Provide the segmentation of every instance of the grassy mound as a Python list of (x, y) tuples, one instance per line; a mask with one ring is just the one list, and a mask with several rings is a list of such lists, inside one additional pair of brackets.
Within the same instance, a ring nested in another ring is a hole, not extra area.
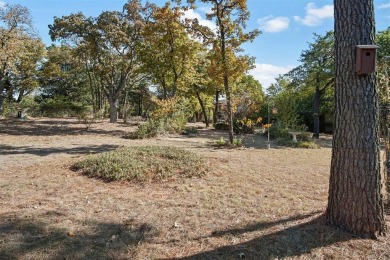
[(80, 171), (88, 176), (102, 179), (108, 181), (122, 180), (143, 182), (148, 181), (154, 181), (179, 178), (182, 177), (191, 177), (204, 175), (206, 172), (206, 165), (201, 157), (196, 154), (186, 150), (173, 147), (144, 146), (142, 147), (125, 147), (109, 152), (97, 155), (92, 155), (84, 160), (73, 165), (73, 169)]

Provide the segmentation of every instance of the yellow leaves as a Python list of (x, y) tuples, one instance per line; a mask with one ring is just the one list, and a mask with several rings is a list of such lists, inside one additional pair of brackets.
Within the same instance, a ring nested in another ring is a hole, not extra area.
[(239, 9), (246, 10), (247, 8), (247, 0), (235, 0), (239, 6), (241, 8)]
[(157, 119), (161, 118), (165, 118), (172, 114), (174, 112), (174, 108), (177, 103), (178, 103), (179, 99), (179, 98), (176, 97), (174, 98), (160, 100), (158, 99), (154, 99), (154, 103), (155, 103), (157, 107), (153, 113), (153, 115), (152, 113), (153, 118), (157, 118)]
[(77, 236), (76, 235), (75, 231), (69, 231), (67, 235), (71, 237)]
[(247, 127), (250, 128), (255, 125), (255, 122), (252, 120), (248, 118), (245, 117), (241, 119), (240, 122), (242, 125)]
[(271, 124), (265, 124), (261, 127), (264, 129), (268, 129), (273, 125)]

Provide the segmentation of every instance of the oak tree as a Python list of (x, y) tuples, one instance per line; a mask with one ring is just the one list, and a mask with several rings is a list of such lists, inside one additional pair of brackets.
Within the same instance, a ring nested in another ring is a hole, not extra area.
[[(255, 30), (245, 33), (244, 30), (246, 27), (246, 22), (249, 18), (250, 13), (249, 13), (246, 0), (200, 0), (200, 2), (211, 5), (211, 12), (205, 15), (207, 19), (215, 21), (216, 25), (216, 29), (211, 36), (207, 34), (206, 42), (212, 43), (215, 49), (222, 73), (222, 78), (227, 104), (227, 109), (229, 129), (229, 141), (233, 144), (233, 119), (232, 102), (231, 85), (236, 79), (232, 73), (235, 72), (234, 68), (237, 68), (237, 64), (232, 63), (230, 58), (237, 59), (237, 53), (242, 51), (241, 45), (246, 42), (254, 40), (255, 37), (259, 35), (259, 31)], [(195, 4), (196, 0), (187, 0), (192, 6)]]
[(178, 7), (173, 7), (168, 3), (161, 7), (152, 4), (148, 5), (148, 18), (142, 35), (147, 43), (144, 47), (142, 59), (145, 72), (150, 76), (156, 87), (160, 98), (166, 99), (175, 97), (178, 93), (183, 92), (188, 85), (188, 76), (199, 48), (198, 43), (191, 39), (189, 34), (182, 22), (183, 10)]
[[(38, 41), (38, 37), (36, 37), (33, 27), (32, 18), (28, 9), (20, 5), (11, 5), (7, 4), (2, 8), (0, 8), (0, 114), (2, 114), (3, 109), (4, 93), (6, 89), (12, 88), (12, 83), (10, 78), (12, 73), (15, 75), (17, 70), (16, 66), (17, 64), (21, 65), (21, 58), (27, 53), (28, 57), (24, 57), (23, 65), (30, 59), (31, 61), (31, 53), (26, 42)], [(11, 91), (7, 92), (11, 94)]]
[(103, 12), (96, 18), (90, 17), (86, 17), (81, 13), (73, 14), (54, 19), (54, 24), (49, 26), (52, 40), (67, 40), (77, 46), (79, 55), (84, 55), (89, 64), (93, 67), (95, 75), (99, 78), (109, 102), (110, 108), (110, 122), (117, 122), (118, 114), (118, 106), (119, 98), (126, 85), (139, 80), (140, 70), (140, 50), (143, 42), (142, 31), (144, 24), (143, 8), (139, 0), (130, 0), (124, 7), (122, 12), (112, 11)]

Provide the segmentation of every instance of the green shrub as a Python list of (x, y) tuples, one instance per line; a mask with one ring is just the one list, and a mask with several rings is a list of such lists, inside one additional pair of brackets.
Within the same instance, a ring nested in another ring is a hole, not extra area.
[(134, 132), (129, 133), (128, 137), (131, 139), (142, 139), (154, 137), (158, 135), (160, 131), (159, 131), (161, 127), (160, 125), (161, 123), (157, 120), (149, 119), (146, 123), (139, 125), (136, 131)]
[(215, 129), (218, 130), (229, 130), (229, 126), (228, 124), (223, 122), (218, 122), (220, 123), (216, 123), (214, 126)]
[(173, 179), (181, 177), (194, 177), (204, 175), (207, 171), (206, 165), (203, 159), (195, 153), (183, 149), (172, 147), (147, 146), (143, 147), (125, 147), (109, 152), (97, 155), (92, 155), (81, 161), (73, 165), (73, 169), (81, 172), (90, 177), (99, 178), (108, 181), (123, 180), (140, 182), (164, 180), (169, 179)]
[(240, 147), (242, 146), (242, 139), (240, 138), (235, 137), (234, 139), (233, 137), (233, 146)]
[(94, 113), (94, 118), (98, 121), (102, 121), (104, 119), (105, 115), (105, 113), (106, 113), (104, 109), (101, 109), (97, 111)]
[(220, 147), (225, 147), (229, 148), (240, 147), (242, 146), (242, 139), (237, 137), (233, 138), (233, 143), (231, 144), (228, 140), (223, 137), (222, 137), (216, 141), (215, 142), (215, 146)]
[(193, 127), (187, 127), (184, 129), (184, 133), (187, 134), (196, 134), (198, 133), (198, 129), (197, 128), (192, 126)]
[(266, 132), (268, 135), (268, 130), (269, 132), (271, 140), (272, 139), (288, 139), (292, 136), (287, 132), (289, 132), (289, 128), (283, 124), (278, 122), (278, 123), (273, 124), (270, 126)]
[(16, 103), (10, 103), (5, 100), (3, 104), (3, 112), (2, 116), (6, 117), (7, 118), (16, 117), (17, 115), (18, 108)]
[[(294, 126), (286, 124), (281, 122), (276, 123), (269, 126), (268, 131), (270, 131), (270, 138), (273, 139), (284, 139), (288, 140), (292, 139), (292, 135), (288, 133), (291, 132), (301, 132), (303, 133), (297, 136), (302, 139), (300, 140), (310, 141), (310, 133), (306, 133), (306, 131), (307, 127), (303, 125), (299, 126), (294, 125)], [(268, 134), (267, 130), (265, 134)]]
[(145, 124), (139, 125), (136, 131), (129, 134), (128, 137), (131, 139), (141, 139), (148, 138), (156, 136), (160, 134), (171, 133), (181, 133), (184, 131), (187, 119), (191, 113), (188, 104), (188, 100), (184, 99), (171, 99), (167, 100), (159, 100), (155, 102), (157, 107)]
[(301, 141), (293, 142), (292, 139), (278, 139), (277, 142), (280, 145), (286, 146), (288, 147), (301, 148), (316, 149), (321, 147), (314, 142), (312, 141)]
[(256, 122), (246, 118), (245, 116), (244, 118), (240, 119), (234, 119), (233, 122), (233, 129), (236, 134), (253, 134)]
[(85, 108), (80, 109), (76, 115), (78, 122), (83, 123), (86, 127), (87, 131), (91, 126), (92, 124), (96, 123), (96, 119), (97, 119), (94, 113), (93, 112), (92, 107), (88, 106), (83, 107)]
[[(278, 121), (278, 123), (271, 125), (268, 129), (271, 139), (275, 139), (278, 144), (291, 147), (306, 148), (320, 148), (317, 144), (312, 141), (312, 133), (306, 132), (306, 126), (296, 126), (292, 127), (282, 123)], [(291, 131), (298, 132), (302, 133), (297, 135), (297, 142), (292, 142), (292, 135), (288, 132), (293, 132)]]
[(220, 140), (219, 138), (216, 142), (215, 140), (215, 145), (218, 146), (224, 146), (228, 145), (229, 142), (224, 137), (220, 137)]
[(300, 141), (297, 143), (297, 147), (300, 148), (316, 149), (320, 148), (320, 146), (312, 141)]
[(32, 96), (27, 96), (23, 98), (23, 99), (18, 105), (19, 109), (23, 111), (27, 114), (33, 116), (39, 116), (40, 114), (39, 104), (36, 102)]
[(312, 142), (313, 136), (313, 134), (309, 132), (302, 132), (302, 134), (298, 135), (299, 141), (301, 141)]
[(55, 117), (72, 116), (76, 116), (80, 113), (85, 110), (86, 106), (85, 104), (74, 102), (65, 97), (54, 97), (56, 98), (45, 99), (40, 102), (40, 113), (42, 116)]

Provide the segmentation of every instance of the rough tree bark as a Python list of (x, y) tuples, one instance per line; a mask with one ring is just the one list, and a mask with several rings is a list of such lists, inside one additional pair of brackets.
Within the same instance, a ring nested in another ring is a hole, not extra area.
[(110, 96), (108, 99), (110, 107), (110, 123), (116, 123), (118, 119), (118, 100)]
[(356, 45), (370, 45), (374, 43), (375, 30), (373, 0), (356, 0), (352, 2), (348, 0), (334, 0), (335, 16), (335, 126), (333, 138), (333, 145), (329, 191), (328, 205), (326, 213), (326, 218), (329, 223), (359, 235), (375, 238), (379, 235), (384, 235), (386, 231), (383, 200), (381, 193), (381, 172), (380, 168), (378, 94), (374, 73), (366, 76), (357, 76), (355, 70)]

